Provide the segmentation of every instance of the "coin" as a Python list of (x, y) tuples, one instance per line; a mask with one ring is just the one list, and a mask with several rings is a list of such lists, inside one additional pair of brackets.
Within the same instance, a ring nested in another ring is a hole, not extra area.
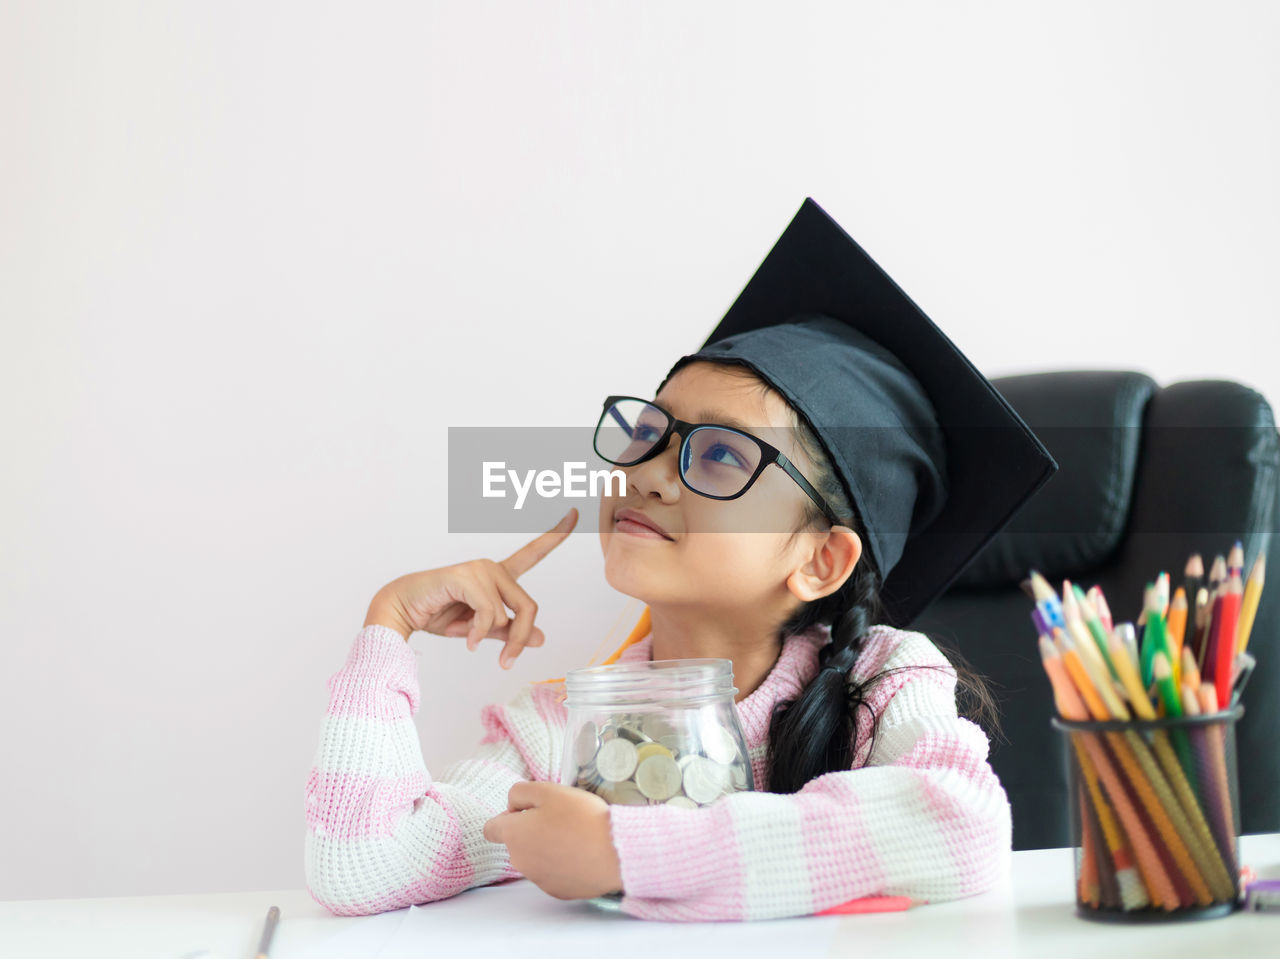
[(735, 738), (721, 726), (704, 726), (702, 738), (702, 748), (707, 756), (718, 763), (726, 765), (733, 762), (739, 755), (739, 749)]
[(651, 742), (643, 744), (637, 748), (637, 759), (638, 763), (643, 763), (643, 761), (651, 756), (658, 755), (673, 758), (672, 751), (660, 744)]
[(627, 805), (647, 805), (648, 799), (631, 780), (624, 780), (619, 782), (609, 783), (601, 788), (600, 794), (608, 803)]
[(588, 720), (581, 728), (577, 736), (575, 750), (579, 766), (584, 766), (591, 762), (599, 746), (599, 734), (595, 723)]
[(629, 741), (621, 736), (602, 743), (596, 755), (596, 766), (601, 776), (608, 780), (616, 782), (628, 779), (635, 770), (637, 762), (636, 747)]
[(680, 753), (688, 752), (688, 744), (686, 738), (682, 735), (678, 733), (668, 735), (657, 738), (657, 742), (662, 745), (667, 747), (673, 754)]
[(672, 720), (660, 713), (650, 713), (644, 717), (641, 723), (641, 730), (649, 739), (660, 742), (665, 737), (671, 736), (677, 733), (676, 727)]
[(665, 801), (665, 804), (685, 808), (697, 808), (699, 804), (685, 795), (676, 795)]
[(641, 744), (652, 741), (647, 737), (636, 726), (627, 724), (620, 723), (617, 727), (617, 736), (627, 740), (634, 744)]
[(703, 756), (690, 756), (688, 764), (684, 767), (682, 780), (685, 794), (698, 803), (709, 803), (718, 797), (726, 788), (727, 768)]
[(680, 790), (682, 782), (682, 773), (680, 768), (668, 754), (653, 754), (641, 761), (635, 770), (635, 782), (640, 791), (649, 799), (665, 800), (673, 796)]

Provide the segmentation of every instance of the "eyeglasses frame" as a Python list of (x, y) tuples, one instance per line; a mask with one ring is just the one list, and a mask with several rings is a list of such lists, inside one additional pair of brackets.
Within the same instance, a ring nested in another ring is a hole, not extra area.
[[(682, 485), (697, 495), (718, 500), (731, 500), (741, 497), (752, 487), (758, 477), (767, 467), (776, 464), (782, 468), (820, 508), (833, 525), (839, 525), (839, 520), (818, 492), (794, 465), (778, 448), (743, 430), (715, 423), (692, 423), (681, 420), (652, 400), (632, 396), (614, 395), (606, 398), (593, 437), (593, 449), (604, 461), (621, 466), (635, 466), (655, 457), (665, 450), (671, 434), (675, 432), (680, 436), (681, 442), (677, 454), (677, 469)], [(737, 493), (726, 496), (716, 496), (693, 488), (684, 477), (683, 456), (691, 434), (701, 428), (715, 428), (743, 436), (758, 445), (762, 453), (761, 459), (752, 475)], [(625, 399), (637, 401), (657, 409), (667, 417), (668, 423), (663, 435), (656, 441), (650, 451), (633, 462), (624, 464), (613, 461), (599, 451), (595, 439), (610, 409), (616, 401)]]

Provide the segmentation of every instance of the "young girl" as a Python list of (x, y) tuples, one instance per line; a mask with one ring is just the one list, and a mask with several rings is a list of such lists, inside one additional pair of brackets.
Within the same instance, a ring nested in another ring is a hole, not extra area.
[[(412, 631), (501, 640), (501, 666), (545, 638), (533, 621), (538, 607), (515, 580), (571, 533), (576, 513), (501, 563), (482, 560), (402, 576), (378, 591), (344, 666), (329, 680), (330, 704), (306, 794), (306, 874), (312, 897), (337, 915), (368, 914), (441, 899), (473, 887), (524, 876), (558, 899), (621, 893), (620, 909), (637, 917), (670, 920), (763, 919), (807, 915), (864, 895), (903, 895), (930, 903), (983, 892), (1007, 869), (1011, 840), (1009, 803), (987, 760), (987, 736), (956, 710), (957, 670), (925, 635), (881, 623), (885, 613), (909, 623), (1055, 468), (1023, 423), (922, 314), (893, 313), (901, 335), (861, 319), (886, 312), (860, 309), (858, 329), (840, 311), (875, 287), (898, 303), (910, 301), (812, 201), (808, 200), (703, 350), (679, 360), (652, 400), (610, 397), (597, 434), (596, 451), (626, 473), (626, 490), (600, 499), (600, 536), (607, 583), (648, 605), (636, 633), (613, 658), (620, 662), (705, 657), (730, 659), (756, 786), (701, 807), (610, 805), (593, 793), (557, 783), (567, 715), (558, 686), (534, 683), (506, 704), (484, 706), (480, 749), (433, 777), (424, 766), (413, 718), (420, 696)], [(603, 429), (625, 422), (628, 449), (608, 448)], [(962, 427), (950, 423), (930, 394), (956, 401)], [(998, 422), (1005, 433), (963, 434), (970, 425)], [(955, 391), (957, 375), (986, 390)], [(904, 357), (920, 353), (932, 360), (909, 368)]]

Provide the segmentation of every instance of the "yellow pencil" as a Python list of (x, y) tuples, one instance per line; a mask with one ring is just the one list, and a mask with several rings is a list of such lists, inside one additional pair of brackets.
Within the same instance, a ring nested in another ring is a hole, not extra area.
[(1237, 654), (1245, 651), (1255, 618), (1265, 580), (1265, 553), (1260, 552), (1251, 569), (1245, 588), (1240, 617), (1237, 628), (1236, 649)]

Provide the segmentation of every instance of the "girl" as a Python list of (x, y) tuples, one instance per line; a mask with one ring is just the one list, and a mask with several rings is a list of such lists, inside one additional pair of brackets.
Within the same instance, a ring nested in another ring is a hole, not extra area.
[[(1009, 803), (987, 760), (988, 738), (956, 709), (957, 670), (925, 635), (882, 623), (885, 614), (909, 623), (1053, 470), (1053, 462), (998, 395), (923, 315), (891, 319), (907, 328), (896, 352), (879, 345), (897, 335), (882, 328), (874, 341), (839, 311), (874, 286), (900, 301), (911, 302), (812, 201), (808, 200), (703, 350), (678, 360), (652, 401), (611, 396), (597, 431), (596, 451), (624, 470), (627, 490), (600, 499), (600, 538), (608, 584), (648, 604), (636, 633), (610, 661), (711, 657), (730, 659), (757, 791), (728, 794), (705, 808), (609, 805), (593, 793), (557, 783), (567, 715), (555, 686), (536, 683), (504, 705), (485, 706), (481, 747), (434, 777), (424, 768), (413, 718), (419, 702), (416, 654), (406, 641), (413, 631), (501, 640), (501, 666), (545, 638), (534, 622), (538, 606), (515, 580), (572, 532), (577, 512), (500, 564), (484, 559), (403, 576), (379, 590), (344, 667), (330, 678), (330, 705), (306, 793), (306, 874), (312, 897), (337, 915), (361, 915), (437, 900), (472, 887), (523, 876), (561, 900), (621, 892), (621, 910), (641, 918), (676, 920), (764, 919), (811, 914), (857, 897), (887, 894), (934, 902), (986, 891), (1007, 868), (1011, 842)], [(994, 409), (1016, 440), (997, 435), (999, 481), (970, 446), (994, 440), (959, 434), (927, 397), (959, 376), (986, 386), (955, 401), (967, 425)], [(608, 428), (624, 423), (627, 447), (609, 446)], [(912, 350), (938, 361), (907, 367)]]

